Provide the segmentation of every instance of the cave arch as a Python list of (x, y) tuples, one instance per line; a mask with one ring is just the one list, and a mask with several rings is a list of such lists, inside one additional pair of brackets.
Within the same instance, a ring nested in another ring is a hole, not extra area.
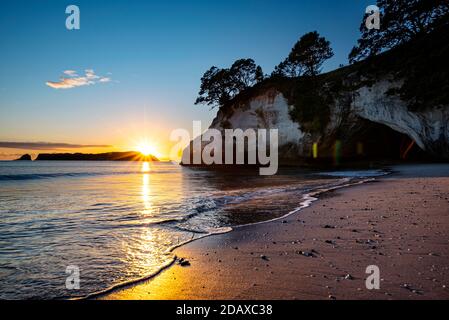
[(381, 160), (404, 161), (417, 161), (429, 159), (430, 157), (425, 151), (420, 148), (416, 142), (412, 138), (405, 134), (394, 130), (386, 125), (374, 122), (364, 119), (360, 119), (360, 124), (351, 132), (343, 133), (340, 138), (341, 144), (341, 155), (342, 159), (359, 160)]

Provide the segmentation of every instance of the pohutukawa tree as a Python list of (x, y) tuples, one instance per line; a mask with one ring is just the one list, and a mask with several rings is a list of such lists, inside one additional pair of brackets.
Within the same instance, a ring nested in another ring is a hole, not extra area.
[(295, 45), (287, 58), (276, 67), (272, 75), (277, 76), (278, 75), (288, 77), (298, 77), (303, 75), (308, 76), (315, 76), (321, 72), (322, 63), (331, 58), (334, 54), (329, 42), (325, 38), (320, 36), (318, 32), (314, 31), (303, 35)]
[(437, 27), (448, 21), (449, 5), (449, 0), (378, 0), (377, 5), (380, 10), (381, 24), (379, 30), (375, 29), (369, 30), (365, 24), (368, 14), (364, 18), (360, 27), (361, 35), (357, 45), (352, 50), (349, 56), (350, 63), (361, 60), (367, 57), (375, 55), (401, 44), (408, 42), (422, 34), (426, 34), (432, 31)]
[(201, 79), (201, 85), (199, 93), (199, 96), (196, 100), (195, 104), (204, 104), (214, 106), (221, 105), (230, 100), (231, 96), (234, 94), (230, 85), (229, 73), (227, 69), (220, 69), (214, 66), (207, 70)]
[(201, 82), (200, 92), (195, 104), (205, 104), (214, 107), (224, 105), (241, 92), (254, 85), (262, 81), (264, 78), (263, 72), (261, 67), (255, 64), (254, 60), (250, 59), (241, 59), (234, 62), (230, 68), (222, 69), (215, 67), (210, 68), (202, 77)]
[(271, 75), (273, 77), (281, 76), (282, 77), (287, 77), (292, 78), (299, 77), (303, 74), (303, 70), (301, 65), (295, 64), (291, 62), (287, 57), (284, 61), (283, 61), (277, 66), (275, 68)]
[(264, 75), (261, 67), (255, 64), (254, 60), (250, 59), (241, 59), (234, 62), (229, 71), (230, 76), (232, 85), (240, 92), (260, 82), (264, 79)]

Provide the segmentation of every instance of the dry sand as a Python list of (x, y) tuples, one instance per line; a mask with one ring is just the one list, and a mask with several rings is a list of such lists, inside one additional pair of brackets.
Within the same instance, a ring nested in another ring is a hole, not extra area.
[[(400, 173), (376, 182), (338, 190), (327, 194), (307, 208), (282, 220), (237, 228), (229, 233), (208, 237), (190, 243), (175, 250), (176, 256), (189, 260), (190, 266), (173, 265), (153, 279), (104, 295), (101, 299), (361, 299), (449, 299), (449, 165), (421, 166), (399, 167)], [(368, 265), (377, 265), (380, 269), (381, 284), (379, 290), (368, 290), (365, 285), (366, 269)], [(300, 252), (312, 253), (309, 258)]]

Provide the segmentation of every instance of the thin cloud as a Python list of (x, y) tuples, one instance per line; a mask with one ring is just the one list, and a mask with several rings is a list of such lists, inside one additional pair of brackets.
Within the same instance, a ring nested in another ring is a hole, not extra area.
[(38, 142), (6, 142), (0, 141), (0, 148), (20, 149), (31, 150), (43, 150), (64, 149), (68, 149), (91, 148), (109, 148), (113, 146), (109, 145), (86, 145), (78, 144), (60, 143)]
[(73, 70), (67, 70), (63, 72), (65, 74), (69, 76), (78, 76), (77, 72)]
[(102, 76), (96, 75), (93, 69), (86, 69), (84, 76), (79, 76), (77, 72), (73, 70), (66, 70), (62, 73), (66, 76), (62, 76), (59, 81), (55, 82), (51, 81), (47, 81), (46, 84), (48, 86), (55, 89), (69, 89), (77, 87), (92, 85), (99, 83), (106, 83), (111, 81), (111, 78)]

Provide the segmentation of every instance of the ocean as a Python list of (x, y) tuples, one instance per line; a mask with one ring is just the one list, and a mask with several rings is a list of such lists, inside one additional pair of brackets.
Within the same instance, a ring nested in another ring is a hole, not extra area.
[[(171, 162), (140, 163), (136, 162), (84, 162), (56, 161), (22, 162), (0, 161), (0, 299), (62, 299), (86, 296), (146, 277), (158, 271), (173, 260), (172, 248), (186, 242), (215, 233), (227, 232), (240, 225), (260, 222), (279, 218), (300, 207), (304, 196), (318, 189), (337, 187), (365, 177), (377, 176), (384, 173), (378, 170), (334, 172), (315, 172), (292, 168), (280, 170), (277, 176), (258, 176), (258, 170), (235, 170), (211, 171), (183, 167)], [(80, 288), (75, 290), (66, 289), (67, 266), (76, 266), (80, 272)]]

